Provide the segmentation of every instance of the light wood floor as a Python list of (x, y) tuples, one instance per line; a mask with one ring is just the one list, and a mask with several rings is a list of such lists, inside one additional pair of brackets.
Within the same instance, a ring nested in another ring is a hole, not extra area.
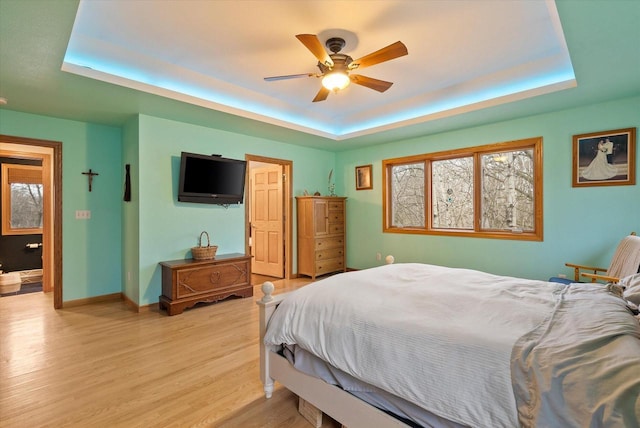
[[(253, 298), (231, 300), (215, 304), (200, 306), (171, 317), (155, 309), (134, 313), (121, 302), (106, 302), (59, 310), (53, 310), (52, 294), (37, 293), (0, 298), (0, 427), (277, 427), (311, 427), (297, 412), (297, 397), (279, 385), (271, 399), (265, 399), (259, 379), (258, 358), (258, 312), (255, 300), (262, 295), (257, 285)], [(276, 293), (306, 285), (308, 279), (276, 282)], [(340, 426), (325, 416), (323, 428)]]

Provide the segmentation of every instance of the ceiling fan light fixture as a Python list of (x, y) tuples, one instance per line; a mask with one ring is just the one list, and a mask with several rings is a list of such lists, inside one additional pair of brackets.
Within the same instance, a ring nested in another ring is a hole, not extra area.
[(346, 72), (339, 71), (335, 71), (325, 75), (322, 80), (322, 85), (328, 90), (336, 92), (345, 88), (350, 84), (350, 78)]
[[(359, 75), (349, 75), (350, 71), (367, 67), (391, 60), (409, 54), (406, 46), (399, 41), (362, 57), (354, 61), (348, 54), (340, 53), (346, 44), (344, 39), (337, 37), (328, 39), (324, 46), (315, 34), (299, 34), (295, 37), (311, 52), (318, 61), (316, 65), (321, 73), (310, 73), (265, 77), (264, 81), (273, 81), (306, 77), (312, 77), (321, 78), (322, 86), (312, 102), (324, 101), (332, 91), (336, 93), (345, 88), (353, 81), (353, 83), (382, 93), (389, 89), (394, 83)], [(332, 52), (328, 54), (327, 49)]]

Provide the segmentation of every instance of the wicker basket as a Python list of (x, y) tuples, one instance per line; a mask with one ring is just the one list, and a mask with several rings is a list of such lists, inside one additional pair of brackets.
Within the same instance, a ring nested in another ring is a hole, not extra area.
[[(193, 258), (196, 260), (206, 260), (215, 258), (215, 256), (218, 246), (211, 246), (209, 237), (208, 232), (204, 231), (200, 235), (198, 241), (198, 247), (192, 247), (191, 249)], [(207, 247), (202, 246), (202, 234), (206, 235), (207, 241)]]

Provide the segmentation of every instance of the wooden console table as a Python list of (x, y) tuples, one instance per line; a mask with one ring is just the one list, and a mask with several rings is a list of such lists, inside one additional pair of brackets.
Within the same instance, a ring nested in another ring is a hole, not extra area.
[(169, 316), (182, 313), (185, 308), (189, 308), (200, 302), (215, 302), (231, 296), (248, 297), (253, 296), (253, 288), (251, 284), (250, 256), (242, 254), (221, 254), (210, 260), (203, 260), (185, 259), (160, 262), (162, 269), (162, 294), (159, 298), (160, 309), (166, 309)]

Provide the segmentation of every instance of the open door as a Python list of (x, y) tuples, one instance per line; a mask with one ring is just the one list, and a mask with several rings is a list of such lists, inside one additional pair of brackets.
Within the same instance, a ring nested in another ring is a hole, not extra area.
[(4, 135), (0, 135), (0, 156), (42, 160), (43, 172), (43, 235), (42, 239), (43, 275), (43, 292), (53, 291), (54, 297), (54, 308), (59, 309), (63, 307), (62, 271), (62, 142), (40, 140)]
[(252, 263), (252, 273), (280, 278), (284, 278), (284, 230), (283, 201), (283, 166), (278, 164), (271, 164), (266, 166), (254, 167), (250, 168), (251, 208), (251, 214), (250, 218), (252, 243), (251, 247)]

